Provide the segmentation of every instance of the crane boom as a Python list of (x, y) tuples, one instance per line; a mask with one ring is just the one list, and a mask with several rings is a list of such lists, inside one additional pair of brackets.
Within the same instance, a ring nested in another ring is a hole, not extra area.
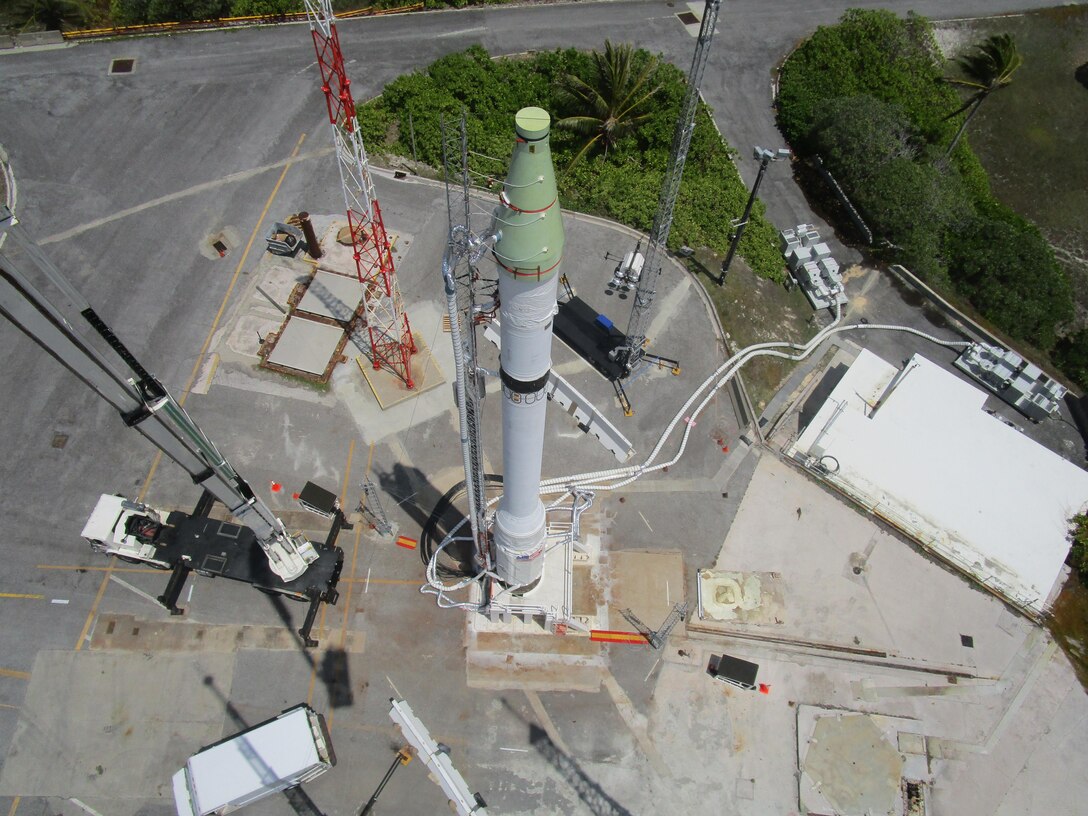
[[(134, 428), (188, 473), (196, 483), (221, 502), (239, 522), (252, 530), (274, 573), (286, 582), (301, 576), (319, 554), (303, 536), (291, 537), (284, 526), (161, 383), (142, 366), (70, 282), (66, 280), (28, 236), (8, 208), (0, 206), (0, 312), (119, 412), (126, 425)], [(131, 377), (73, 328), (61, 310), (32, 283), (35, 271), (61, 293), (136, 376)]]
[(706, 0), (703, 16), (691, 67), (688, 76), (686, 93), (674, 135), (669, 161), (659, 198), (644, 263), (644, 271), (639, 278), (626, 334), (626, 344), (619, 349), (618, 360), (624, 367), (627, 373), (631, 373), (645, 355), (645, 346), (657, 281), (661, 273), (661, 262), (659, 258), (665, 251), (691, 139), (694, 129), (700, 86), (722, 0)]

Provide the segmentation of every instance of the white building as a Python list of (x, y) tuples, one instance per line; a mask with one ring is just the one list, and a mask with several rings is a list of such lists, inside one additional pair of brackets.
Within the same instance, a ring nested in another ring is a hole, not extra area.
[(983, 410), (987, 394), (919, 355), (912, 357), (901, 371), (864, 349), (787, 452), (821, 474), (823, 478), (939, 556), (1032, 616), (1042, 613), (1058, 589), (1068, 548), (1068, 520), (1088, 504), (1088, 473)]

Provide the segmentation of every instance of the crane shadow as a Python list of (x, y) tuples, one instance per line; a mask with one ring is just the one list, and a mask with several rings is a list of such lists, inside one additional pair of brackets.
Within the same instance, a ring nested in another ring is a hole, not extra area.
[(354, 701), (348, 657), (344, 649), (337, 647), (326, 648), (319, 664), (315, 661), (311, 651), (307, 648), (298, 635), (291, 611), (283, 597), (277, 594), (266, 594), (276, 614), (287, 629), (291, 631), (300, 655), (312, 671), (316, 671), (317, 676), (325, 687), (329, 705), (333, 708), (350, 707)]

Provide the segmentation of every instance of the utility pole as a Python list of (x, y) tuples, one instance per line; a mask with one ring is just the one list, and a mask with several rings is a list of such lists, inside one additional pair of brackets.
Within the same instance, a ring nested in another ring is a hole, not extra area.
[(740, 240), (749, 221), (751, 212), (758, 190), (768, 166), (772, 162), (789, 158), (791, 154), (788, 149), (781, 149), (774, 151), (755, 146), (753, 149), (755, 158), (760, 161), (760, 167), (750, 195), (743, 213), (739, 221), (735, 223), (735, 232), (726, 258), (721, 267), (721, 274), (717, 281), (719, 285), (724, 284), (725, 277), (730, 267)]

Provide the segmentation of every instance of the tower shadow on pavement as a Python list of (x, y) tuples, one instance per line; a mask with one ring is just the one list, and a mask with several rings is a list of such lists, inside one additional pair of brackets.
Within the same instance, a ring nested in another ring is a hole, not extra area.
[(557, 771), (562, 778), (575, 792), (594, 816), (633, 816), (631, 812), (613, 799), (591, 778), (587, 775), (578, 763), (558, 747), (541, 727), (526, 720), (504, 696), (501, 701), (508, 711), (528, 726), (528, 738), (530, 746)]

